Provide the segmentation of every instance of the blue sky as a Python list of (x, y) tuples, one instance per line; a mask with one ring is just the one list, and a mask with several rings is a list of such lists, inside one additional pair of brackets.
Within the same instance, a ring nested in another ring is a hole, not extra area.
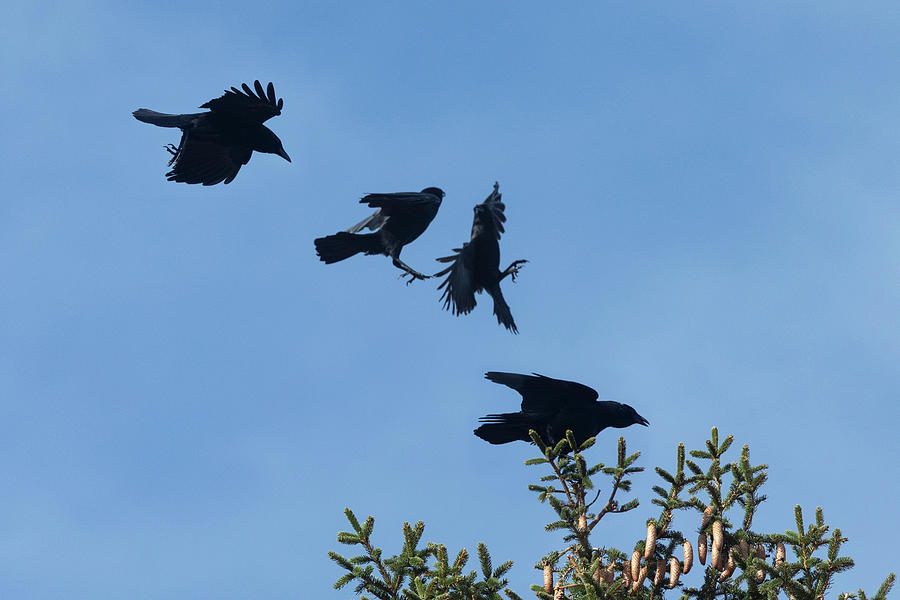
[[(900, 10), (894, 3), (670, 4), (596, 2), (555, 7), (537, 3), (87, 3), (47, 7), (13, 1), (0, 23), (0, 67), (3, 71), (0, 230), (0, 594), (5, 598), (340, 598), (330, 587), (340, 573), (327, 559), (347, 506), (377, 518), (376, 537), (387, 550), (398, 549), (402, 521), (426, 520), (426, 538), (457, 548), (485, 540), (497, 560), (513, 559), (512, 584), (522, 594), (537, 577), (532, 564), (560, 540), (541, 529), (550, 516), (524, 488), (539, 474), (521, 465), (535, 453), (524, 443), (492, 448), (470, 434), (481, 414), (516, 409), (518, 396), (481, 378), (486, 370), (532, 371), (591, 384), (603, 398), (630, 403), (653, 425), (624, 431), (648, 472), (634, 480), (643, 507), (598, 531), (597, 543), (626, 546), (643, 533), (655, 465), (672, 466), (677, 442), (699, 448), (713, 425), (751, 447), (751, 459), (771, 464), (768, 500), (757, 517), (759, 530), (790, 529), (794, 505), (824, 508), (826, 520), (851, 538), (845, 549), (858, 563), (834, 591), (873, 590), (895, 565), (884, 534), (897, 530), (900, 262), (898, 190)], [(360, 257), (325, 267), (315, 256), (312, 239), (345, 228), (367, 214), (356, 199), (368, 192), (442, 187), (448, 194), (433, 225), (402, 256), (423, 271), (468, 237), (473, 207), (498, 180), (510, 219), (501, 246), (504, 261), (531, 260), (505, 294), (522, 334), (514, 337), (497, 325), (486, 302), (464, 319), (441, 310), (435, 281), (405, 286), (386, 257)], [(187, 113), (233, 84), (273, 80), (285, 112), (270, 123), (294, 161), (256, 154), (231, 185), (206, 188), (165, 182), (166, 145), (179, 135), (132, 119), (136, 107)], [(602, 433), (592, 459), (612, 461), (618, 430)]]

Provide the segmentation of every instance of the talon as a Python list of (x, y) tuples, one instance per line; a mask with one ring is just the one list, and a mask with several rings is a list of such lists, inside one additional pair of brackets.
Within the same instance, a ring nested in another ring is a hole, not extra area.
[(410, 270), (411, 271), (406, 271), (402, 273), (397, 277), (400, 279), (405, 279), (408, 275), (409, 279), (405, 284), (410, 285), (414, 280), (419, 279), (423, 279), (428, 278), (420, 273)]
[(173, 145), (175, 144), (169, 144), (166, 146), (164, 146), (165, 150), (169, 152), (173, 156), (168, 162), (168, 166), (172, 165), (176, 159), (178, 155), (178, 148)]

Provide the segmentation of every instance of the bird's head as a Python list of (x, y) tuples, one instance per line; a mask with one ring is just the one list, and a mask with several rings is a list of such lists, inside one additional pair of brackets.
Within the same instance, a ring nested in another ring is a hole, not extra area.
[(277, 155), (283, 158), (288, 162), (292, 162), (288, 154), (284, 149), (281, 140), (273, 134), (274, 140), (277, 144), (272, 153)]
[(266, 127), (262, 125), (259, 129), (253, 148), (262, 152), (274, 154), (280, 156), (291, 163), (290, 157), (284, 149), (281, 141), (276, 134)]
[(635, 424), (649, 426), (649, 421), (643, 417), (632, 407), (626, 404), (615, 402), (609, 418), (608, 426), (619, 428), (623, 428)]
[(632, 407), (626, 404), (622, 404), (623, 410), (623, 416), (630, 422), (627, 424), (637, 424), (645, 426), (649, 426), (649, 421), (643, 417)]
[(428, 187), (420, 191), (424, 194), (429, 194), (435, 196), (439, 199), (443, 199), (445, 195), (444, 191), (439, 188), (435, 187)]

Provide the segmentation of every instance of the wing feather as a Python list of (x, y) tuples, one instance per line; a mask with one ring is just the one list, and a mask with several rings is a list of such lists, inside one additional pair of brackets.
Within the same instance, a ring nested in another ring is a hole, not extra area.
[(529, 375), (500, 372), (487, 372), (484, 377), (493, 382), (505, 385), (519, 392), (522, 396), (521, 411), (528, 413), (555, 413), (567, 404), (593, 402), (598, 398), (598, 393), (593, 389), (580, 383), (552, 378), (537, 374)]
[(283, 105), (283, 98), (276, 101), (274, 85), (270, 82), (265, 90), (257, 79), (254, 83), (255, 90), (250, 88), (245, 82), (241, 84), (241, 91), (233, 86), (222, 95), (203, 104), (200, 108), (207, 108), (214, 112), (223, 113), (235, 118), (261, 123), (272, 117), (280, 115)]
[(466, 243), (461, 249), (457, 249), (455, 256), (436, 259), (440, 262), (452, 262), (452, 264), (435, 275), (437, 277), (447, 275), (446, 279), (438, 286), (438, 290), (445, 288), (441, 298), (444, 310), (450, 310), (454, 315), (467, 314), (475, 308), (476, 304), (475, 295), (476, 287), (472, 265), (473, 254), (472, 246)]
[(413, 192), (401, 192), (397, 193), (379, 193), (369, 194), (363, 197), (360, 202), (374, 208), (381, 208), (384, 215), (391, 216), (395, 210), (407, 208), (419, 205), (425, 205), (435, 203), (440, 203), (441, 199), (434, 195), (429, 193)]
[(505, 213), (505, 204), (501, 201), (502, 195), (499, 191), (499, 184), (495, 183), (494, 188), (490, 195), (480, 204), (476, 206), (471, 237), (474, 239), (480, 235), (487, 234), (499, 240), (502, 234), (505, 230), (503, 224), (506, 220)]
[(387, 215), (383, 213), (381, 208), (379, 208), (370, 215), (358, 223), (347, 229), (346, 232), (351, 233), (356, 233), (365, 228), (374, 231), (381, 227), (387, 219)]
[[(193, 136), (185, 132), (175, 160), (170, 171), (166, 174), (167, 180), (192, 184), (214, 185), (227, 179), (226, 183), (234, 179), (240, 168), (247, 161), (241, 161), (242, 155), (239, 151), (236, 156), (233, 148), (222, 145), (215, 140), (208, 140)], [(247, 151), (247, 160), (251, 152)]]

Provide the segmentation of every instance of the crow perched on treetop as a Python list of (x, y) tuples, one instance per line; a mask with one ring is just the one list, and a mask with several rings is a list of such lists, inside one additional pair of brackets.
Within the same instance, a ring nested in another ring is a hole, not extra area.
[(597, 401), (598, 393), (593, 389), (579, 383), (551, 378), (536, 374), (532, 376), (520, 374), (497, 372), (489, 372), (484, 375), (488, 380), (508, 386), (522, 395), (521, 412), (487, 415), (479, 420), (484, 423), (474, 431), (475, 435), (492, 444), (501, 444), (519, 440), (531, 442), (528, 430), (535, 430), (546, 444), (553, 446), (565, 437), (566, 430), (572, 430), (577, 443), (581, 443), (608, 427), (624, 428), (634, 424), (648, 426), (649, 422), (638, 414), (631, 406), (613, 401)]
[(484, 202), (475, 206), (470, 241), (463, 244), (462, 248), (454, 248), (455, 255), (436, 259), (440, 262), (453, 262), (449, 267), (433, 275), (437, 277), (448, 275), (438, 289), (445, 288), (441, 298), (444, 302), (444, 308), (450, 310), (456, 315), (467, 314), (473, 310), (476, 304), (475, 293), (485, 291), (493, 298), (495, 314), (499, 323), (514, 333), (518, 333), (516, 325), (501, 291), (500, 282), (509, 274), (514, 281), (524, 259), (516, 260), (502, 273), (499, 269), (500, 259), (499, 240), (504, 230), (503, 224), (506, 220), (504, 212), (505, 206), (501, 199), (499, 184), (495, 182), (493, 190)]
[[(329, 264), (343, 260), (361, 252), (368, 255), (383, 254), (391, 257), (394, 265), (406, 273), (400, 277), (410, 276), (408, 284), (417, 279), (425, 279), (429, 277), (409, 267), (399, 258), (402, 248), (413, 241), (422, 234), (436, 215), (445, 194), (439, 187), (428, 187), (419, 192), (368, 194), (359, 201), (377, 209), (373, 214), (345, 231), (314, 240), (317, 254), (324, 263)], [(355, 233), (364, 228), (375, 231), (368, 234)]]
[(246, 84), (242, 84), (243, 92), (233, 87), (221, 96), (200, 106), (211, 110), (201, 113), (171, 115), (142, 108), (132, 112), (137, 120), (163, 127), (179, 127), (183, 132), (179, 147), (170, 144), (165, 148), (173, 155), (168, 165), (173, 168), (166, 174), (167, 180), (192, 184), (201, 183), (205, 186), (231, 182), (236, 176), (241, 166), (248, 163), (253, 151), (276, 154), (291, 162), (278, 137), (262, 123), (282, 113), (283, 99), (276, 100), (273, 84), (269, 83), (265, 91), (259, 81), (254, 81), (255, 92)]

